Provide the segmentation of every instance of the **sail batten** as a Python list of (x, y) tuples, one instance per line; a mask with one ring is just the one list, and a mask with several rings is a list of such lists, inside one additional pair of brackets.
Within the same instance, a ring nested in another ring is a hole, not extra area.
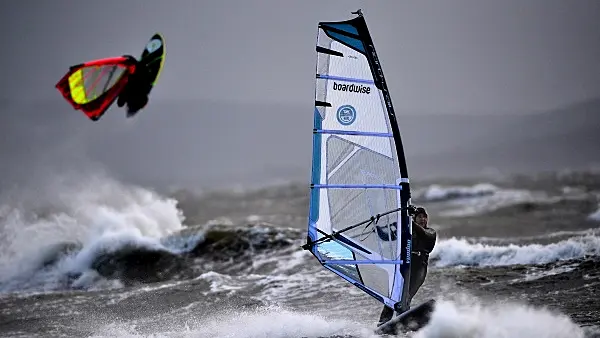
[(358, 188), (369, 189), (394, 189), (401, 190), (402, 188), (401, 186), (397, 185), (370, 185), (366, 184), (362, 185), (342, 184), (316, 184), (311, 186), (311, 188), (318, 188), (341, 189), (354, 189)]
[(348, 82), (359, 83), (372, 84), (376, 83), (372, 80), (366, 79), (351, 78), (335, 76), (329, 75), (317, 74), (316, 78), (324, 79), (341, 81)]
[(366, 131), (350, 130), (314, 130), (315, 133), (327, 134), (338, 135), (348, 135), (363, 136), (384, 137), (393, 137), (393, 134), (389, 133), (373, 132)]
[(410, 198), (407, 167), (391, 100), (375, 50), (363, 16), (354, 19), (337, 22), (319, 22), (316, 48), (315, 107), (314, 114), (312, 170), (307, 247), (323, 266), (379, 301), (398, 310), (407, 305), (411, 242), (410, 218), (406, 211)]

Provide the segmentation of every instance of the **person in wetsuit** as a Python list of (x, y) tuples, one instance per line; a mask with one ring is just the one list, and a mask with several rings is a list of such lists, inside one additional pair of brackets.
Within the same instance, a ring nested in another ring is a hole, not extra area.
[(119, 96), (117, 102), (118, 107), (122, 107), (127, 104), (127, 117), (132, 117), (140, 110), (145, 107), (149, 100), (148, 96), (152, 88), (152, 78), (149, 69), (142, 63), (138, 61), (132, 56), (126, 55), (129, 61), (135, 65), (135, 70), (129, 77), (128, 81), (123, 91)]
[[(428, 215), (424, 207), (419, 207), (409, 206), (409, 214), (413, 215), (412, 230), (412, 242), (411, 267), (408, 303), (409, 309), (412, 299), (424, 282), (427, 274), (428, 262), (429, 256), (435, 245), (437, 236), (436, 231), (428, 226)], [(392, 319), (394, 311), (395, 310), (385, 305), (381, 313), (378, 326)]]

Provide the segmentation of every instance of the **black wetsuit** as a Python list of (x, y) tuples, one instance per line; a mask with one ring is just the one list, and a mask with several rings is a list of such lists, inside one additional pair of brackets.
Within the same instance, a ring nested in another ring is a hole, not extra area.
[[(136, 67), (134, 73), (130, 75), (129, 79), (123, 91), (118, 98), (117, 105), (122, 108), (127, 103), (127, 116), (130, 117), (136, 114), (140, 110), (145, 107), (149, 99), (148, 96), (152, 87), (152, 81), (149, 70), (145, 65), (139, 62), (135, 61)], [(128, 58), (135, 60), (132, 56)]]
[[(409, 291), (408, 302), (409, 308), (412, 299), (424, 282), (427, 274), (428, 263), (429, 255), (433, 249), (436, 243), (436, 239), (437, 235), (435, 230), (429, 227), (425, 228), (422, 227), (413, 222), (412, 229), (412, 244), (411, 267)], [(380, 325), (392, 319), (394, 310), (384, 305), (379, 321), (379, 325)]]

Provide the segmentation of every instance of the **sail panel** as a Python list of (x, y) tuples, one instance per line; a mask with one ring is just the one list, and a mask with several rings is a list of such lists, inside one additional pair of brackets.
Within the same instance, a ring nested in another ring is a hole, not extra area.
[(119, 67), (119, 65), (108, 65), (86, 66), (80, 68), (70, 75), (68, 79), (72, 98), (75, 104), (85, 104), (97, 99), (108, 90), (110, 90), (119, 80), (126, 70), (124, 67)]
[(95, 121), (99, 119), (115, 100), (126, 84), (128, 79), (128, 75), (134, 71), (136, 65), (132, 61), (125, 57), (114, 57), (103, 59), (95, 60), (70, 67), (69, 71), (63, 76), (56, 86), (66, 100), (72, 105), (74, 109), (83, 111), (90, 119)]

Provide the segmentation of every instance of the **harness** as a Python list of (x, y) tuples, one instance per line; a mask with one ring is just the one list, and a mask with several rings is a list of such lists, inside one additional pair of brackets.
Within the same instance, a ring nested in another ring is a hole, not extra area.
[(428, 259), (429, 257), (429, 253), (425, 251), (412, 251), (411, 254), (415, 256), (426, 258)]

